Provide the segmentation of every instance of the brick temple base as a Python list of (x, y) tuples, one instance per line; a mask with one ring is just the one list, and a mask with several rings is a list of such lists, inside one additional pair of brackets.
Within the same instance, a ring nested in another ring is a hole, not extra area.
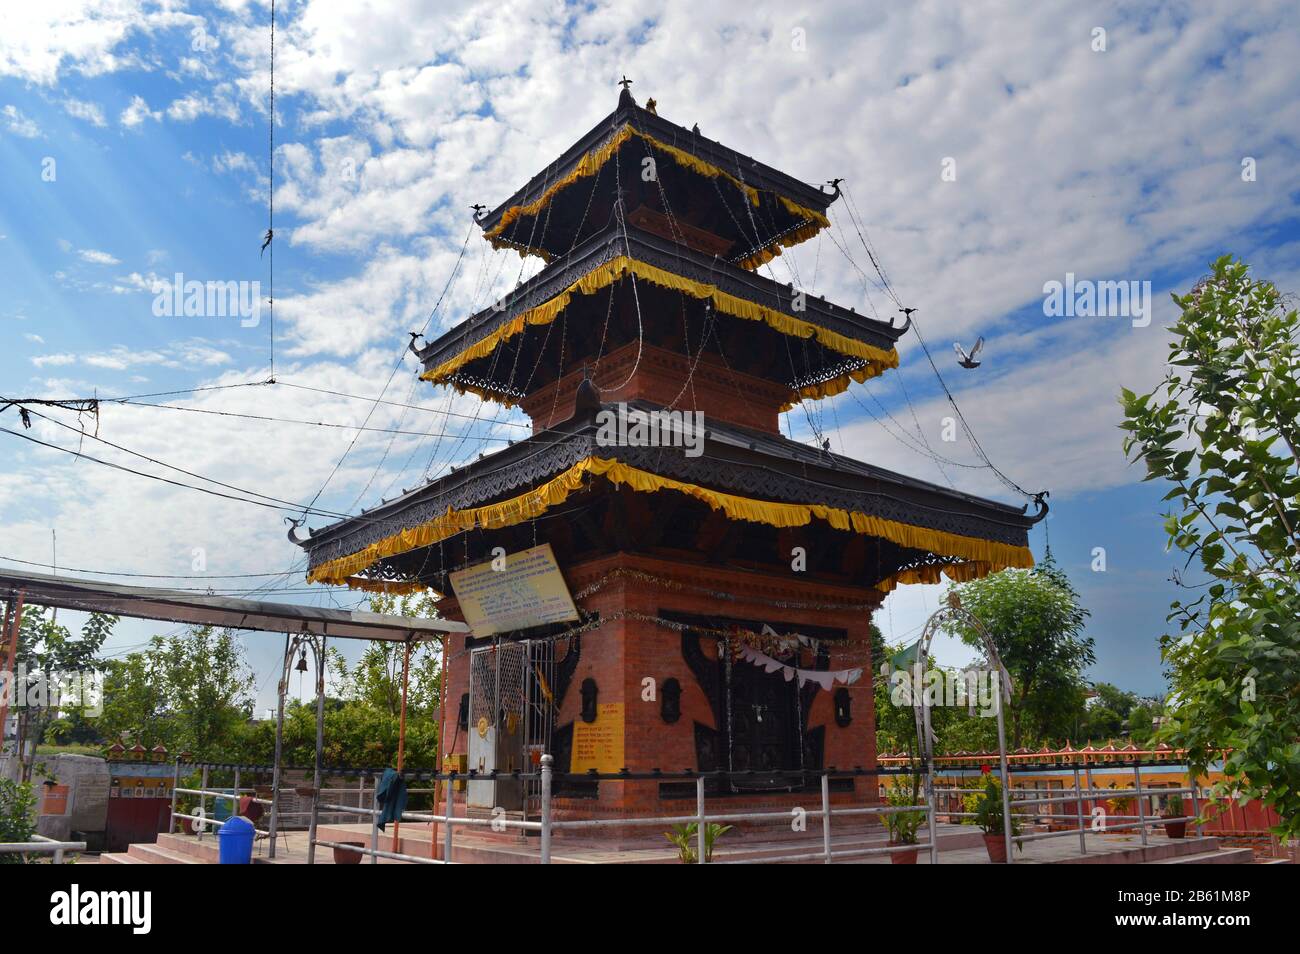
[[(782, 698), (798, 697), (795, 712), (772, 713), (772, 706), (749, 705), (793, 726), (806, 708), (804, 768), (875, 768), (874, 712), (868, 641), (871, 611), (883, 597), (875, 590), (832, 586), (619, 553), (564, 570), (572, 594), (599, 587), (576, 601), (581, 609), (604, 620), (598, 628), (582, 635), (579, 659), (566, 683), (557, 686), (558, 704), (552, 748), (559, 772), (570, 768), (574, 736), (583, 737), (583, 688), (594, 689), (597, 723), (610, 718), (606, 731), (622, 717), (622, 765), (635, 774), (657, 769), (668, 775), (701, 769), (701, 739), (707, 760), (725, 770), (737, 744), (728, 738), (728, 706), (716, 635), (699, 636), (693, 663), (684, 652), (682, 633), (646, 618), (730, 618), (753, 630), (767, 622), (777, 633), (842, 631), (848, 644), (829, 650), (829, 669), (862, 668), (862, 678), (847, 688), (848, 722), (837, 721), (835, 698), (841, 685), (802, 693), (760, 680), (784, 681), (780, 673), (769, 675), (749, 661), (733, 660), (733, 687), (743, 684)], [(696, 808), (694, 783), (604, 780), (586, 786), (583, 797), (556, 797), (556, 817), (581, 818), (692, 814)], [(462, 696), (468, 692), (470, 658), (465, 635), (450, 638), (445, 733), (454, 753), (468, 753), (468, 737), (477, 726), (455, 727)], [(710, 791), (706, 801), (712, 810), (815, 808), (820, 805), (820, 786), (814, 781), (811, 789), (797, 792)], [(878, 787), (872, 777), (837, 781), (831, 799), (835, 805), (874, 803)], [(680, 714), (671, 721), (665, 717), (664, 694), (671, 679), (680, 686)], [(759, 757), (752, 726), (740, 760)], [(454, 599), (439, 604), (445, 616), (460, 619)], [(638, 572), (667, 580), (676, 586), (636, 578)], [(715, 684), (707, 689), (699, 673), (715, 673)], [(563, 648), (559, 648), (555, 668), (563, 669)], [(818, 608), (786, 608), (790, 604), (818, 604)], [(729, 594), (734, 599), (722, 599), (699, 590)], [(647, 679), (653, 680), (654, 700), (648, 699)], [(733, 705), (747, 705), (738, 701), (740, 690), (733, 688)], [(780, 754), (798, 759), (789, 745)]]

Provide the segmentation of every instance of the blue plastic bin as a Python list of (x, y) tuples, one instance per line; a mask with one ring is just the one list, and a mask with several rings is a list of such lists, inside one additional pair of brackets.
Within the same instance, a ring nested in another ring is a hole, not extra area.
[(252, 822), (241, 816), (236, 816), (227, 820), (217, 832), (219, 851), (219, 863), (223, 865), (230, 864), (251, 864), (252, 852), (256, 830)]

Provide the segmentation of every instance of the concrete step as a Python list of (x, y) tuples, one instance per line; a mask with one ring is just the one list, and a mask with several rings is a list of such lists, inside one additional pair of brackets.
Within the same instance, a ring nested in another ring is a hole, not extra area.
[(184, 853), (163, 848), (155, 844), (138, 843), (129, 846), (128, 854), (146, 864), (171, 864), (184, 865), (205, 863), (200, 860)]
[(1213, 851), (1209, 851), (1158, 860), (1150, 863), (1160, 864), (1254, 864), (1254, 852), (1249, 848), (1223, 848)]
[(99, 864), (117, 864), (121, 865), (134, 864), (143, 864), (147, 863), (124, 852), (122, 853), (102, 853), (99, 857)]
[(1142, 846), (1139, 836), (1117, 836), (1107, 835), (1103, 843), (1106, 849), (1083, 855), (1072, 855), (1049, 862), (1059, 864), (1149, 864), (1190, 855), (1212, 853), (1220, 848), (1219, 840), (1213, 837), (1176, 839), (1152, 837), (1146, 847)]
[(205, 836), (204, 840), (200, 841), (194, 836), (177, 833), (173, 834), (162, 833), (158, 835), (156, 845), (160, 848), (186, 855), (203, 863), (214, 864), (218, 863), (219, 857), (219, 849), (215, 835)]

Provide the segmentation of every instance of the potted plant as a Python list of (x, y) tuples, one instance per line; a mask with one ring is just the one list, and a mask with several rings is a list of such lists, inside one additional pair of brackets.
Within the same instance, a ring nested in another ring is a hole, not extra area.
[(1181, 795), (1175, 794), (1168, 797), (1161, 816), (1166, 820), (1163, 827), (1169, 839), (1181, 839), (1185, 837), (1187, 823), (1184, 819), (1184, 803)]
[[(899, 846), (899, 850), (889, 852), (892, 864), (916, 864), (919, 850), (917, 843), (918, 830), (925, 819), (925, 812), (918, 811), (898, 811), (883, 815), (882, 819), (889, 833), (889, 844)], [(920, 783), (919, 776), (899, 776), (894, 785), (885, 789), (883, 801), (891, 808), (907, 808), (915, 805), (919, 797)]]
[[(664, 833), (666, 838), (678, 851), (680, 863), (693, 864), (698, 862), (697, 845), (698, 823), (693, 822), (685, 825), (675, 825), (671, 831)], [(734, 826), (725, 826), (715, 823), (707, 823), (704, 833), (705, 864), (712, 862), (714, 842)]]
[[(1007, 863), (1003, 805), (1000, 785), (989, 775), (985, 782), (985, 786), (975, 806), (975, 824), (981, 828), (986, 847), (991, 863)], [(1012, 814), (1010, 820), (1010, 830), (1013, 838), (1020, 835), (1020, 827), (1016, 816)], [(1023, 851), (1023, 844), (1018, 845)]]

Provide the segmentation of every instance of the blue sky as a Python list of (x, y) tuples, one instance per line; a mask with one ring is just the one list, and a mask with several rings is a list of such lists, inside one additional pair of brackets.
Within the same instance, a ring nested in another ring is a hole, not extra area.
[[(266, 380), (270, 370), (271, 320), (155, 316), (153, 288), (173, 278), (270, 284), (269, 261), (259, 255), (274, 167), (276, 386), (209, 391), (158, 399), (184, 407), (360, 424), (369, 403), (286, 386), (295, 383), (374, 398), (450, 277), (475, 201), (494, 206), (613, 107), (622, 73), (668, 117), (814, 183), (841, 175), (900, 296), (914, 307), (946, 379), (991, 458), (1023, 487), (1051, 489), (1053, 514), (1032, 540), (1040, 557), (1046, 536), (1089, 607), (1100, 659), (1093, 676), (1148, 694), (1163, 688), (1157, 648), (1178, 559), (1163, 552), (1160, 494), (1124, 464), (1115, 398), (1120, 386), (1149, 390), (1162, 376), (1172, 290), (1187, 289), (1215, 256), (1232, 250), (1285, 288), (1297, 288), (1297, 15), (1284, 4), (978, 4), (637, 3), (278, 2), (275, 157), (268, 154), (269, 6), (255, 2), (66, 2), (7, 11), (0, 63), (0, 391), (21, 396), (118, 396)], [(190, 576), (197, 549), (216, 588), (265, 584), (288, 599), (350, 605), (350, 594), (306, 592), (298, 551), (286, 541), (281, 514), (131, 476), (0, 433), (0, 556), (49, 563), (54, 528), (60, 566)], [(307, 501), (325, 484), (318, 506), (351, 513), (512, 436), (520, 417), (468, 426), (477, 402), (419, 385), (407, 358), (385, 396), (426, 410), (379, 406), (369, 424), (417, 434), (362, 433), (336, 475), (329, 473), (357, 432), (147, 408), (105, 407), (98, 436), (233, 485), (291, 501)], [(967, 441), (942, 442), (946, 402), (913, 339), (904, 341), (901, 369), (809, 411), (836, 450), (969, 491), (1011, 499), (987, 470), (936, 464), (917, 444), (963, 464), (978, 463)], [(867, 266), (843, 200), (834, 207), (835, 233), (771, 263), (770, 275), (886, 317), (894, 305), (862, 283), (838, 246)], [(1042, 286), (1069, 273), (1091, 280), (1151, 281), (1156, 305), (1150, 328), (1119, 318), (1048, 318)], [(443, 327), (488, 302), (537, 268), (474, 237), (434, 326)], [(904, 639), (938, 605), (939, 587), (906, 587), (889, 597), (880, 619), (888, 635)], [(987, 338), (982, 368), (966, 373), (952, 361), (951, 342)], [(275, 639), (249, 637), (267, 702)], [(167, 472), (87, 439), (84, 451), (160, 475)], [(39, 420), (30, 434), (72, 448), (77, 435)], [(141, 642), (152, 628), (123, 623), (117, 651)], [(796, 410), (785, 424), (797, 439), (812, 440), (808, 417)], [(1095, 547), (1106, 548), (1106, 572), (1091, 571)], [(282, 577), (217, 580), (216, 576), (284, 572)]]

